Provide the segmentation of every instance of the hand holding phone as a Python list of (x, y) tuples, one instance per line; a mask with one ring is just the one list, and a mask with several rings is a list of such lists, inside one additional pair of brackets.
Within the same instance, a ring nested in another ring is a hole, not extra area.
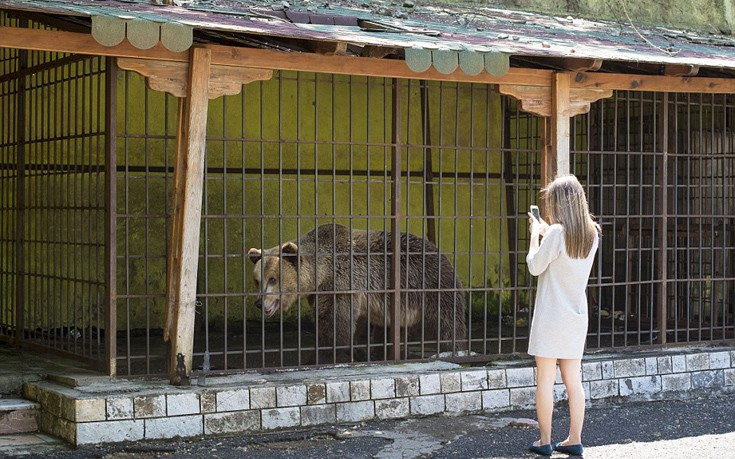
[(540, 223), (541, 221), (539, 207), (535, 205), (531, 205), (530, 208), (531, 213), (535, 220)]

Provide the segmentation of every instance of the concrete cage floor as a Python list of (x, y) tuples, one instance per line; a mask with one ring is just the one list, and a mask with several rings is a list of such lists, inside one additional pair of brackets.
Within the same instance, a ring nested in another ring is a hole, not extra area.
[(81, 362), (49, 352), (25, 350), (20, 350), (9, 344), (0, 341), (0, 397), (20, 396), (23, 383), (42, 381), (50, 374), (66, 375), (71, 374), (86, 375), (92, 377), (96, 376), (105, 377), (105, 375), (95, 371), (90, 367)]
[[(106, 377), (79, 362), (53, 354), (36, 351), (19, 350), (5, 342), (0, 342), (0, 399), (20, 398), (23, 384), (28, 383), (42, 381), (50, 374), (75, 374), (93, 376)], [(0, 456), (22, 456), (32, 454), (46, 454), (53, 451), (63, 450), (67, 448), (66, 443), (56, 437), (40, 432), (29, 432), (0, 435)]]

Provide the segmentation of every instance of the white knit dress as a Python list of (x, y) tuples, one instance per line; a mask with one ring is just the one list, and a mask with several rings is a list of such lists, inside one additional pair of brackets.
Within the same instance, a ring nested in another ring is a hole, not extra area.
[(596, 238), (591, 251), (585, 259), (570, 258), (566, 251), (563, 226), (557, 224), (549, 227), (539, 245), (534, 249), (534, 243), (526, 258), (528, 269), (531, 274), (539, 277), (529, 341), (528, 354), (543, 357), (566, 359), (581, 359), (585, 345), (588, 321), (586, 289), (592, 265), (600, 238)]

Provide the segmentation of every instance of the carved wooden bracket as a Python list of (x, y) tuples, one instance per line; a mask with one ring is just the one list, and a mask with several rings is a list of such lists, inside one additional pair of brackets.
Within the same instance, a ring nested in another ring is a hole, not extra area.
[[(509, 95), (521, 102), (521, 110), (535, 114), (544, 117), (550, 117), (552, 113), (552, 101), (550, 87), (534, 86), (504, 85), (498, 85), (501, 94)], [(591, 103), (601, 99), (611, 97), (613, 90), (599, 89), (570, 88), (569, 105), (567, 116), (571, 117), (580, 114), (589, 112)]]
[[(129, 58), (118, 58), (117, 64), (121, 69), (133, 71), (145, 77), (148, 87), (154, 90), (166, 92), (178, 97), (182, 98), (187, 96), (189, 64), (182, 62), (163, 61)], [(210, 69), (208, 92), (209, 99), (214, 99), (223, 95), (233, 95), (241, 93), (242, 85), (258, 80), (267, 80), (271, 78), (273, 71), (268, 69), (242, 68), (220, 65), (212, 65)]]

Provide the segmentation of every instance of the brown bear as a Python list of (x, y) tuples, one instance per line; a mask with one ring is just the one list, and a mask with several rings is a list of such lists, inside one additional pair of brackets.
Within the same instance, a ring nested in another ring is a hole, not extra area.
[[(299, 238), (265, 250), (251, 248), (247, 254), (255, 264), (253, 275), (262, 297), (256, 303), (267, 318), (281, 310), (286, 311), (300, 299), (306, 298), (315, 311), (319, 348), (336, 346), (342, 350), (349, 349), (354, 342), (357, 322), (361, 320), (373, 325), (373, 334), (390, 330), (390, 280), (392, 249), (391, 233), (382, 231), (351, 230), (339, 224), (327, 224), (318, 227)], [(400, 240), (401, 327), (406, 328), (410, 338), (426, 340), (426, 350), (432, 353), (466, 349), (465, 300), (462, 286), (450, 262), (430, 241), (411, 234), (401, 233)]]

